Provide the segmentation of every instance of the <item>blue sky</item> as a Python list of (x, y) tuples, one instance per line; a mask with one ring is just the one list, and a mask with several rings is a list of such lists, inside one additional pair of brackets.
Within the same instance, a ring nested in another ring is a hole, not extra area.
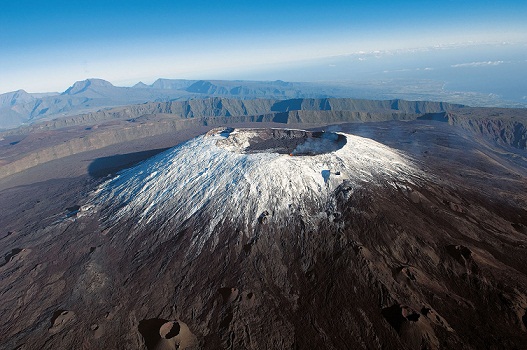
[(0, 93), (23, 88), (30, 92), (63, 91), (74, 81), (94, 77), (106, 79), (118, 85), (132, 84), (140, 80), (150, 83), (156, 78), (264, 78), (269, 67), (363, 51), (404, 49), (454, 43), (482, 42), (527, 41), (527, 1), (455, 1), (324, 1), (157, 1), (111, 1), (19, 1), (3, 2), (0, 12)]

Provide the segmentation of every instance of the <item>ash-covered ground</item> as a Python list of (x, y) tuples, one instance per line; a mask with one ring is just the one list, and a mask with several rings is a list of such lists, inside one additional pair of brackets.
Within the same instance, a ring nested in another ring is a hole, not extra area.
[[(327, 130), (335, 151), (289, 156), (303, 144), (325, 140), (318, 132), (262, 131), (244, 141), (222, 146), (232, 135), (241, 140), (248, 134), (234, 130), (195, 139), (175, 149), (168, 150), (114, 176), (117, 165), (105, 158), (113, 154), (134, 152), (116, 148), (73, 156), (28, 170), (14, 182), (3, 180), (0, 242), (5, 262), (0, 264), (2, 307), (0, 325), (0, 344), (7, 349), (56, 349), (77, 348), (154, 349), (196, 348), (263, 349), (275, 348), (386, 349), (522, 349), (527, 342), (527, 180), (525, 152), (482, 140), (454, 126), (434, 121), (340, 124)], [(169, 142), (154, 138), (135, 151), (160, 150)], [(97, 172), (87, 173), (90, 164), (97, 164)], [(287, 141), (276, 141), (290, 132)], [(137, 155), (137, 161), (151, 154)]]

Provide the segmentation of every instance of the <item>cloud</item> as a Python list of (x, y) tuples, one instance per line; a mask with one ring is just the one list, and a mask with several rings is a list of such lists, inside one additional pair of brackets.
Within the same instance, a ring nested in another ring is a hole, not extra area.
[(424, 68), (408, 68), (402, 69), (388, 70), (384, 70), (383, 73), (397, 73), (402, 72), (421, 71), (430, 71), (435, 69), (433, 68), (428, 67)]
[(483, 62), (478, 62), (464, 63), (451, 65), (452, 68), (474, 67), (496, 66), (505, 63), (504, 61), (481, 61)]

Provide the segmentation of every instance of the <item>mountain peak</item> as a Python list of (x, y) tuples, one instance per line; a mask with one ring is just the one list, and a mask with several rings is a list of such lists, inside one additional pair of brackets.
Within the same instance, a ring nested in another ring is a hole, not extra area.
[(153, 88), (158, 89), (162, 89), (177, 90), (184, 89), (191, 85), (196, 80), (174, 79), (158, 78), (151, 86)]
[(206, 94), (212, 94), (216, 93), (221, 94), (226, 94), (230, 91), (229, 90), (225, 88), (212, 83), (213, 82), (205, 80), (201, 80), (194, 83), (185, 89), (188, 92)]
[(151, 88), (151, 86), (146, 84), (141, 81), (136, 84), (132, 86), (132, 88), (136, 88), (141, 89)]
[(240, 227), (254, 227), (264, 221), (286, 222), (291, 215), (296, 215), (299, 207), (312, 208), (313, 212), (301, 214), (310, 217), (321, 211), (339, 186), (358, 187), (365, 182), (369, 183), (403, 181), (408, 177), (420, 172), (411, 162), (395, 150), (369, 139), (346, 134), (285, 129), (217, 129), (174, 148), (122, 173), (117, 177), (103, 184), (93, 201), (94, 207), (105, 207), (105, 222), (108, 227), (119, 227), (133, 217), (140, 226), (171, 221), (177, 228), (192, 217), (212, 218), (202, 231), (196, 230), (191, 251), (198, 253), (207, 241), (218, 242), (217, 231), (236, 220)]
[(10, 92), (4, 94), (0, 94), (0, 108), (2, 107), (13, 106), (17, 104), (30, 102), (34, 100), (34, 97), (30, 94), (24, 90), (21, 89), (16, 91)]
[(4, 93), (5, 94), (0, 94), (0, 96), (9, 96), (16, 97), (25, 96), (29, 96), (30, 94), (24, 90), (22, 89), (20, 89), (15, 91)]
[(114, 87), (114, 85), (107, 81), (102, 79), (92, 78), (81, 81), (77, 81), (62, 94), (64, 95), (75, 95), (81, 93), (85, 91), (90, 87), (92, 88), (97, 87)]

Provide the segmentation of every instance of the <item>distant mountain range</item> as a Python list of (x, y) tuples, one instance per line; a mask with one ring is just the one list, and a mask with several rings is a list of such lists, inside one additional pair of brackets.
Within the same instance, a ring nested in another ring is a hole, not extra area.
[(0, 129), (10, 129), (37, 122), (89, 113), (116, 107), (158, 102), (184, 101), (216, 97), (243, 100), (256, 99), (270, 99), (279, 100), (313, 98), (345, 98), (387, 100), (438, 101), (482, 107), (527, 107), (524, 105), (510, 102), (484, 94), (472, 92), (449, 92), (443, 89), (442, 85), (428, 81), (396, 81), (344, 82), (318, 83), (308, 82), (259, 81), (195, 80), (173, 79), (159, 79), (150, 85), (140, 82), (131, 87), (120, 87), (101, 79), (89, 79), (76, 82), (62, 93), (29, 93), (23, 90), (0, 94)]
[(214, 81), (171, 79), (159, 79), (150, 85), (140, 82), (132, 87), (119, 87), (101, 79), (89, 79), (76, 82), (63, 93), (34, 94), (21, 90), (0, 95), (0, 129), (12, 128), (40, 120), (72, 115), (94, 111), (105, 108), (149, 102), (162, 102), (219, 96), (243, 99), (264, 98), (282, 99), (304, 97), (316, 97), (341, 96), (345, 93), (344, 89), (336, 93), (316, 84), (300, 83), (289, 83), (281, 81), (264, 82), (252, 81)]

